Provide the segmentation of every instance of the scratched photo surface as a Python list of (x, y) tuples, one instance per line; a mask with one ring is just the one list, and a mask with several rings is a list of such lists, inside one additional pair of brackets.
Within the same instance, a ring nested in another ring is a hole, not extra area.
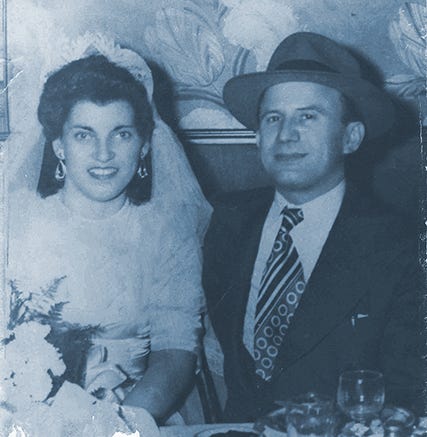
[[(394, 104), (396, 115), (391, 133), (364, 142), (346, 164), (347, 177), (405, 217), (419, 240), (413, 254), (425, 266), (425, 157), (422, 142), (427, 127), (425, 2), (418, 0), (184, 0), (76, 0), (69, 2), (50, 0), (4, 0), (0, 2), (0, 198), (1, 323), (0, 362), (0, 435), (100, 435), (116, 435), (189, 436), (211, 429), (207, 424), (221, 421), (227, 393), (223, 372), (224, 355), (209, 317), (202, 282), (204, 239), (215, 204), (228, 193), (274, 186), (261, 162), (255, 134), (233, 117), (223, 100), (223, 87), (234, 76), (265, 71), (273, 53), (282, 40), (296, 32), (315, 32), (344, 45), (360, 61), (366, 78), (389, 95)], [(93, 55), (106, 55), (106, 65), (78, 67), (102, 71), (92, 74), (93, 85), (62, 80), (41, 105), (40, 100), (47, 78), (70, 62)], [(158, 360), (165, 375), (159, 387), (168, 380), (171, 398), (158, 406), (144, 391), (144, 376), (150, 391), (150, 365)], [(126, 92), (105, 73), (111, 60), (125, 69), (135, 82)], [(252, 424), (225, 429), (221, 424), (217, 432), (252, 430)], [(141, 105), (137, 102), (141, 83), (146, 91)], [(63, 120), (60, 115), (67, 104), (71, 108)], [(173, 351), (181, 352), (186, 359), (176, 358)]]

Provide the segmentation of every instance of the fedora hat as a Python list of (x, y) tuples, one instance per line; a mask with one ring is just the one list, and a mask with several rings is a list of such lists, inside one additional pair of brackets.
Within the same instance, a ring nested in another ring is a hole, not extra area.
[(250, 129), (256, 130), (258, 123), (258, 108), (261, 97), (266, 89), (274, 85), (285, 82), (311, 82), (334, 88), (338, 90), (352, 101), (358, 114), (365, 126), (367, 138), (371, 139), (384, 133), (392, 126), (394, 119), (394, 109), (391, 100), (382, 90), (363, 78), (359, 63), (349, 50), (332, 40), (319, 34), (307, 32), (299, 32), (291, 35), (283, 40), (272, 55), (266, 71), (241, 75), (231, 79), (226, 83), (223, 93), (224, 101), (231, 113), (244, 125)]

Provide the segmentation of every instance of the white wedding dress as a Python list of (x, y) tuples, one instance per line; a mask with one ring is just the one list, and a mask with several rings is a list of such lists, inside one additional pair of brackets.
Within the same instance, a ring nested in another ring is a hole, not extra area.
[[(7, 275), (9, 290), (18, 290), (24, 296), (32, 295), (32, 307), (47, 314), (54, 304), (60, 304), (60, 324), (81, 328), (94, 328), (87, 340), (90, 345), (85, 361), (81, 383), (93, 390), (106, 384), (113, 388), (130, 378), (134, 381), (142, 378), (149, 350), (180, 349), (197, 352), (201, 332), (201, 315), (204, 303), (201, 285), (201, 265), (199, 241), (194, 232), (176, 222), (152, 202), (137, 206), (127, 203), (113, 216), (98, 220), (89, 220), (72, 213), (62, 202), (59, 193), (44, 199), (27, 191), (21, 191), (10, 197), (9, 237)], [(125, 393), (116, 391), (119, 398)], [(73, 348), (72, 343), (65, 348)]]
[[(34, 53), (21, 46), (14, 58), (21, 74), (15, 76), (14, 98), (10, 100), (11, 134), (8, 140), (7, 186), (10, 191), (7, 200), (8, 217), (6, 235), (8, 242), (6, 270), (6, 292), (3, 298), (2, 331), (7, 336), (45, 324), (52, 325), (53, 335), (46, 338), (58, 348), (68, 369), (62, 377), (83, 387), (90, 393), (99, 393), (100, 388), (106, 389), (107, 411), (124, 397), (135, 381), (143, 377), (149, 352), (169, 348), (197, 351), (201, 334), (201, 315), (204, 304), (201, 282), (201, 244), (211, 213), (211, 207), (205, 199), (177, 137), (161, 119), (152, 100), (153, 82), (150, 69), (138, 53), (101, 34), (89, 32), (70, 40), (59, 27), (54, 29), (57, 37), (40, 46), (43, 53)], [(64, 207), (59, 193), (43, 199), (36, 194), (45, 141), (37, 119), (37, 104), (43, 84), (49, 74), (70, 62), (95, 53), (103, 54), (111, 61), (129, 70), (145, 87), (154, 112), (155, 127), (151, 140), (152, 166), (151, 174), (152, 196), (148, 203), (137, 206), (128, 203), (113, 216), (100, 220), (86, 220)], [(12, 350), (18, 351), (18, 361), (24, 376), (35, 380), (34, 365), (26, 358), (37, 348), (41, 350), (37, 370), (45, 378), (48, 359), (57, 353), (43, 338), (31, 345), (25, 338), (37, 337), (35, 331), (32, 336), (23, 334), (8, 345), (0, 345), (0, 372), (11, 363)], [(76, 385), (66, 382), (54, 397), (53, 406), (61, 405), (60, 411), (66, 411), (69, 405), (77, 405), (72, 416), (76, 421), (83, 404), (76, 396), (67, 394), (73, 391), (91, 403), (94, 399)], [(8, 398), (1, 389), (7, 385), (23, 399), (22, 393), (11, 375), (6, 383), (0, 386), (0, 434), (2, 425), (2, 402)], [(31, 400), (31, 416), (42, 424), (43, 418), (37, 413), (36, 406), (44, 406), (51, 411), (39, 396)], [(19, 307), (19, 314), (10, 312), (9, 298), (14, 299), (14, 308)], [(4, 329), (10, 317), (17, 318), (15, 326)], [(25, 411), (20, 415), (19, 407), (11, 416), (27, 417)], [(24, 323), (34, 318), (35, 323)]]

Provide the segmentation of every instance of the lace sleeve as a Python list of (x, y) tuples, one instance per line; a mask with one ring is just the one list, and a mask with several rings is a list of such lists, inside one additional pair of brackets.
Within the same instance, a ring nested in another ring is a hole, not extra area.
[(151, 346), (152, 350), (172, 349), (181, 349), (196, 352), (200, 344), (202, 329), (201, 318), (205, 307), (204, 296), (201, 283), (201, 248), (196, 233), (183, 222), (178, 220), (171, 221), (163, 226), (156, 256), (152, 258), (153, 264), (153, 273), (150, 293), (151, 297), (150, 302)]

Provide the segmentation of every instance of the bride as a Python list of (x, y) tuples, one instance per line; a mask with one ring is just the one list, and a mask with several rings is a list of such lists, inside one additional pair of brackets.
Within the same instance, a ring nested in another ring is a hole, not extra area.
[(200, 246), (210, 213), (210, 207), (203, 197), (178, 141), (157, 114), (152, 98), (152, 77), (144, 61), (134, 52), (94, 38), (76, 58), (51, 74), (46, 81), (39, 101), (38, 114), (45, 141), (37, 190), (19, 189), (9, 194), (9, 234), (7, 276), (11, 297), (27, 296), (25, 307), (26, 320), (41, 320), (51, 326), (49, 341), (61, 352), (66, 368), (62, 379), (78, 384), (95, 396), (116, 402), (145, 408), (160, 422), (174, 412), (192, 383), (201, 333), (201, 315), (204, 305), (200, 279)]

